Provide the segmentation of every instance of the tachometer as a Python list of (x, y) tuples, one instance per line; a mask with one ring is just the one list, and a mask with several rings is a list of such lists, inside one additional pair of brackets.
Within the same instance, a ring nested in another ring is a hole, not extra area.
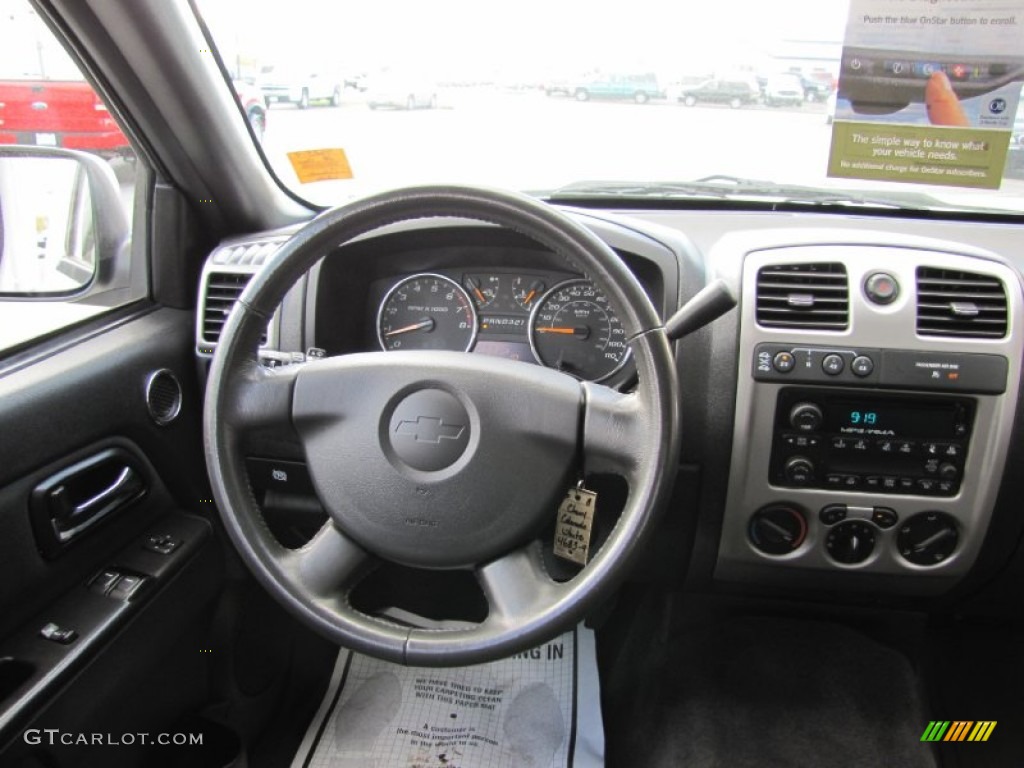
[(404, 279), (391, 288), (380, 305), (377, 322), (378, 339), (383, 350), (439, 350), (468, 351), (474, 343), (478, 327), (477, 315), (470, 297), (458, 283), (444, 276), (424, 273)]
[(563, 371), (584, 380), (599, 381), (609, 377), (624, 365), (629, 354), (624, 327), (612, 310), (605, 295), (591, 281), (578, 279), (564, 282), (553, 287), (535, 306), (530, 323), (530, 341), (535, 357), (543, 365)]

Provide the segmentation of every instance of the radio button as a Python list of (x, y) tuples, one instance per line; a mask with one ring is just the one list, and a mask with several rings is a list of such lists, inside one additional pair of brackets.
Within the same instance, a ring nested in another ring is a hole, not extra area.
[(939, 464), (939, 459), (935, 458), (927, 460), (924, 467), (924, 471), (929, 474), (935, 474), (938, 472)]
[(841, 437), (832, 437), (830, 445), (833, 450), (847, 450), (850, 446), (850, 441), (845, 438)]
[(867, 451), (869, 447), (869, 441), (864, 439), (858, 439), (852, 443), (852, 449), (856, 451)]
[(920, 490), (925, 493), (933, 493), (936, 489), (937, 481), (931, 478), (919, 478), (917, 481), (917, 485)]
[(902, 440), (896, 442), (896, 449), (899, 454), (904, 455), (909, 455), (914, 453), (917, 449), (916, 443), (912, 441)]
[(962, 446), (956, 443), (944, 443), (940, 445), (940, 453), (943, 457), (950, 458), (960, 458), (962, 451)]
[(898, 478), (894, 476), (883, 476), (881, 480), (882, 487), (884, 490), (888, 490), (893, 491), (897, 489), (898, 485)]
[(835, 473), (826, 476), (825, 482), (827, 487), (834, 488), (838, 488), (842, 487), (843, 479), (843, 475)]
[(937, 484), (938, 493), (949, 495), (954, 492), (956, 485), (955, 481), (945, 480), (940, 480)]
[(873, 372), (874, 364), (871, 358), (866, 356), (861, 355), (856, 357), (852, 362), (851, 369), (854, 374), (859, 377), (864, 377), (868, 376)]
[(796, 363), (795, 358), (790, 352), (782, 351), (776, 354), (773, 359), (773, 366), (775, 370), (781, 373), (787, 373), (794, 369)]
[(872, 490), (876, 490), (882, 487), (882, 482), (883, 478), (879, 476), (867, 476), (864, 480), (865, 487)]
[(882, 507), (875, 507), (873, 510), (871, 520), (880, 527), (886, 529), (890, 528), (897, 524), (898, 520), (898, 516), (896, 512), (890, 508)]
[(896, 441), (886, 438), (885, 439), (881, 439), (876, 442), (876, 447), (880, 452), (890, 454), (896, 452)]
[(902, 492), (914, 492), (916, 485), (915, 479), (910, 477), (901, 477), (898, 481), (898, 489)]
[(858, 488), (861, 483), (861, 477), (857, 475), (842, 475), (842, 486), (848, 489)]
[(819, 518), (822, 523), (826, 525), (833, 525), (845, 519), (847, 515), (847, 507), (843, 504), (832, 504), (822, 508), (819, 513)]
[(820, 445), (821, 440), (820, 436), (812, 434), (805, 434), (785, 433), (782, 439), (786, 446), (798, 448), (816, 447)]
[(827, 374), (831, 376), (839, 375), (843, 370), (845, 366), (845, 362), (840, 355), (833, 353), (825, 356), (822, 361), (822, 370)]
[(953, 464), (947, 462), (939, 465), (938, 470), (939, 477), (945, 480), (955, 480), (959, 475), (959, 469)]

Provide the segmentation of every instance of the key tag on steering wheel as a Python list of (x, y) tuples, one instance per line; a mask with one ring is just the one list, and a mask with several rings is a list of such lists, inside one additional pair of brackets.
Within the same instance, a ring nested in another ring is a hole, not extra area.
[(554, 555), (584, 567), (588, 560), (597, 494), (585, 488), (582, 477), (574, 487), (570, 489), (558, 509), (554, 540)]

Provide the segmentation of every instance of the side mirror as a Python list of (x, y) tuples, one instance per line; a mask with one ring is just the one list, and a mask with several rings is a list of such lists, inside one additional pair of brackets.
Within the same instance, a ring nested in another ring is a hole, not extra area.
[(94, 286), (99, 288), (111, 281), (120, 254), (128, 244), (130, 236), (129, 221), (123, 196), (113, 171), (105, 161), (91, 154), (65, 149), (28, 146), (0, 146), (0, 295), (27, 298), (65, 297), (82, 293)]

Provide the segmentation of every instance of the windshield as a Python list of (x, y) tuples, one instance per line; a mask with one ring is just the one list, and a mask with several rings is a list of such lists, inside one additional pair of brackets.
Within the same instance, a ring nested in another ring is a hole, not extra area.
[(740, 199), (1024, 213), (1024, 149), (1013, 125), (1024, 71), (1024, 18), (1008, 0), (775, 0), (728, 0), (701, 4), (638, 0), (618, 6), (574, 0), (556, 3), (525, 0), (505, 6), (461, 0), (327, 4), (303, 0), (282, 3), (248, 0), (199, 0), (199, 9), (233, 81), (253, 92), (244, 105), (275, 175), (298, 195), (316, 204), (331, 205), (385, 188), (422, 183), (470, 183), (517, 189), (552, 198), (620, 197)]

